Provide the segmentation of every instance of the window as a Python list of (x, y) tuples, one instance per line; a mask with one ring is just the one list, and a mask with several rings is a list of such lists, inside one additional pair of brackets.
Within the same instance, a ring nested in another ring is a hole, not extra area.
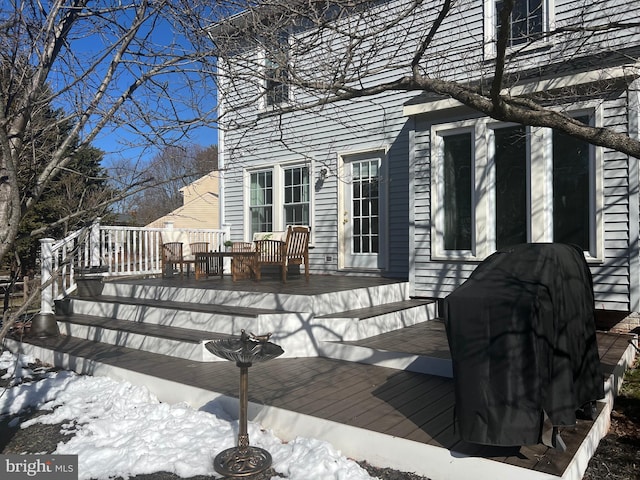
[(247, 176), (249, 184), (248, 189), (248, 203), (250, 222), (250, 229), (248, 233), (251, 238), (255, 232), (283, 231), (288, 225), (310, 225), (310, 189), (309, 168), (304, 165), (277, 165), (267, 170), (249, 172)]
[(288, 73), (289, 65), (289, 38), (287, 33), (282, 31), (274, 35), (275, 38), (269, 40), (265, 49), (265, 101), (266, 107), (271, 107), (279, 105), (288, 101), (289, 97)]
[[(553, 131), (553, 238), (555, 242), (570, 243), (580, 246), (584, 251), (589, 249), (590, 216), (588, 206), (590, 202), (590, 145), (584, 141), (578, 140), (561, 132)], [(584, 123), (588, 123), (588, 117), (577, 118)]]
[[(432, 254), (435, 259), (458, 259), (481, 260), (498, 249), (525, 242), (555, 242), (576, 244), (582, 248), (587, 258), (593, 260), (602, 258), (602, 169), (599, 150), (587, 143), (548, 128), (535, 128), (495, 123), (492, 119), (483, 119), (432, 126)], [(596, 112), (574, 116), (584, 123), (595, 122)]]
[[(554, 0), (514, 0), (514, 4), (509, 21), (510, 31), (508, 47), (522, 47), (532, 44), (539, 46), (546, 40), (543, 34), (553, 29), (554, 19)], [(485, 44), (485, 56), (491, 58), (495, 56), (495, 48), (498, 31), (500, 27), (500, 12), (504, 4), (504, 0), (484, 0), (485, 14), (484, 18)]]
[(379, 253), (379, 223), (380, 219), (379, 212), (379, 164), (377, 158), (351, 161), (352, 180), (351, 191), (351, 202), (353, 226), (352, 235), (352, 253), (357, 254)]
[(307, 167), (293, 167), (284, 169), (284, 225), (309, 225), (309, 175)]
[(495, 187), (495, 235), (496, 245), (498, 249), (511, 245), (528, 242), (527, 215), (527, 146), (526, 129), (522, 125), (513, 127), (497, 128), (493, 130), (494, 143)]
[(443, 199), (444, 219), (444, 250), (472, 250), (472, 230), (475, 222), (472, 213), (473, 208), (472, 143), (473, 139), (471, 133), (464, 133), (444, 137), (444, 195)]
[[(510, 29), (509, 46), (514, 46), (530, 42), (538, 38), (543, 31), (543, 13), (542, 0), (514, 0), (514, 5), (510, 17)], [(503, 6), (503, 2), (499, 0), (496, 4), (496, 16), (497, 26), (496, 33), (500, 27), (500, 12)]]
[(273, 231), (273, 176), (271, 170), (251, 173), (250, 178), (250, 201), (249, 205), (251, 225), (251, 233), (269, 231)]

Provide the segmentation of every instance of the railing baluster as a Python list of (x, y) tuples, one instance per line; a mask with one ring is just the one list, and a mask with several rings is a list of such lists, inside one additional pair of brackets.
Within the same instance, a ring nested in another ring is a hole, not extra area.
[[(161, 248), (163, 228), (130, 227), (122, 226), (102, 226), (97, 220), (92, 226), (73, 232), (63, 240), (43, 239), (41, 249), (42, 281), (44, 286), (48, 279), (54, 277), (49, 286), (43, 288), (41, 308), (42, 313), (53, 313), (53, 301), (73, 292), (77, 287), (76, 277), (79, 272), (84, 272), (88, 269), (107, 270), (99, 274), (113, 275), (160, 274), (162, 269)], [(220, 250), (225, 239), (230, 239), (230, 229), (227, 225), (224, 229), (173, 229), (186, 233), (191, 242), (206, 241), (211, 251)]]

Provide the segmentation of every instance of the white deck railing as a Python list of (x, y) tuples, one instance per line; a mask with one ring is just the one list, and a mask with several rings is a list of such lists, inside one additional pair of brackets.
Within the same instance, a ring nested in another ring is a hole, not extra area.
[(53, 313), (54, 300), (62, 298), (77, 289), (77, 279), (79, 275), (104, 276), (150, 275), (162, 273), (162, 233), (168, 231), (184, 233), (189, 243), (208, 242), (210, 251), (223, 250), (224, 241), (230, 238), (229, 228), (219, 229), (197, 229), (155, 228), (100, 225), (99, 220), (92, 225), (74, 232), (64, 239), (57, 241), (49, 238), (41, 240), (41, 277), (43, 287), (41, 305), (41, 313)]

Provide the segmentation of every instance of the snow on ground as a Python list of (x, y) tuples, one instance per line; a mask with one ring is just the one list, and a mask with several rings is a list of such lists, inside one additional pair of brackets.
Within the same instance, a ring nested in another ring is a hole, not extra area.
[[(195, 410), (185, 403), (173, 404), (162, 403), (145, 388), (105, 377), (81, 376), (68, 371), (46, 373), (45, 378), (29, 383), (17, 383), (0, 394), (0, 415), (17, 413), (29, 407), (52, 412), (22, 423), (20, 427), (25, 428), (36, 422), (53, 424), (64, 423), (64, 430), (74, 434), (66, 443), (59, 443), (54, 454), (78, 455), (79, 479), (106, 479), (118, 476), (125, 477), (162, 471), (172, 472), (184, 478), (199, 475), (217, 475), (213, 468), (213, 460), (218, 453), (236, 445), (238, 422), (230, 419), (224, 411), (211, 407), (206, 411)], [(355, 462), (344, 457), (330, 443), (310, 438), (298, 438), (285, 444), (271, 432), (261, 429), (260, 425), (250, 422), (248, 430), (251, 445), (266, 449), (272, 456), (274, 470), (290, 480), (364, 480), (373, 478)], [(26, 366), (34, 360), (26, 355), (16, 356), (4, 351), (0, 357), (0, 370), (8, 369), (5, 378), (30, 379), (35, 374)]]

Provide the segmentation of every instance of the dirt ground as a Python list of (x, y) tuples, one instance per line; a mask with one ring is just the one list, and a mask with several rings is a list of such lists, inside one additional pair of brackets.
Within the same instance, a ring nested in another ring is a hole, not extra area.
[[(621, 394), (616, 400), (611, 418), (611, 427), (609, 433), (600, 443), (594, 456), (591, 460), (582, 480), (640, 480), (640, 369), (636, 360), (636, 366), (627, 372)], [(69, 441), (66, 435), (60, 432), (61, 425), (47, 425), (37, 424), (25, 429), (20, 429), (18, 424), (42, 413), (35, 411), (31, 411), (12, 416), (0, 416), (0, 453), (34, 453), (53, 452), (59, 442)], [(429, 480), (414, 474), (388, 469), (372, 467), (364, 462), (360, 464), (372, 475), (384, 480)], [(159, 472), (151, 475), (141, 475), (132, 478), (136, 480), (177, 480), (178, 476), (165, 472)], [(259, 480), (271, 478), (276, 472), (270, 471), (261, 476)], [(212, 477), (195, 477), (190, 480), (204, 480)], [(0, 380), (0, 390), (4, 385)]]
[(608, 434), (600, 443), (582, 480), (640, 480), (640, 361), (637, 357), (635, 366), (626, 373), (621, 393), (615, 402), (611, 417), (611, 426)]

